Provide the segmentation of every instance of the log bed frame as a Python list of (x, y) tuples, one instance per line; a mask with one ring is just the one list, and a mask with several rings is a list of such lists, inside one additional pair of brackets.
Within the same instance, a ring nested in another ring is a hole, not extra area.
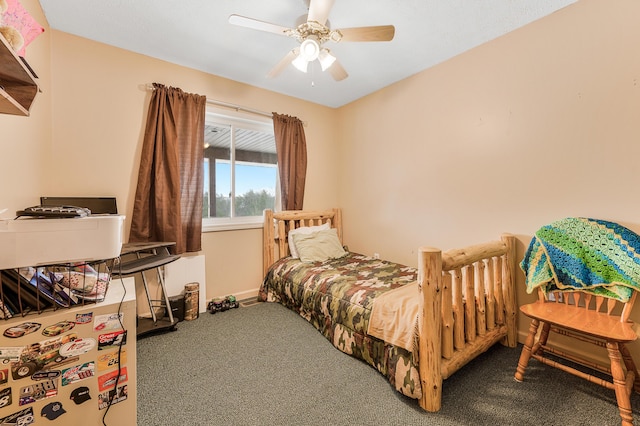
[[(513, 235), (503, 234), (501, 240), (443, 252), (437, 248), (423, 247), (419, 248), (418, 269), (419, 286), (422, 300), (418, 361), (422, 393), (419, 405), (427, 411), (434, 412), (441, 408), (442, 382), (470, 361), (499, 341), (506, 346), (515, 347), (517, 342), (515, 292), (514, 287), (515, 239)], [(337, 230), (338, 236), (342, 242), (342, 219), (340, 208), (324, 211), (286, 211), (276, 212), (264, 210), (264, 240), (263, 244), (264, 274), (276, 260), (289, 255), (287, 236), (289, 230), (306, 226), (315, 226), (328, 223)]]

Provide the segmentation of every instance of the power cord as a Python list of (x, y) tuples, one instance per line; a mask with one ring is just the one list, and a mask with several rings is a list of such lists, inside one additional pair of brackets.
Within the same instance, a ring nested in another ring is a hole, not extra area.
[(102, 418), (102, 425), (107, 426), (106, 417), (110, 408), (113, 404), (113, 401), (117, 394), (118, 386), (122, 370), (121, 361), (122, 351), (122, 347), (126, 339), (126, 334), (128, 333), (122, 321), (123, 316), (122, 313), (122, 307), (126, 294), (126, 288), (121, 272), (121, 259), (118, 257), (118, 276), (123, 289), (123, 294), (119, 304), (117, 312), (118, 316), (118, 320), (121, 328), (125, 334), (119, 343), (118, 348), (117, 363), (118, 369), (115, 384), (112, 393), (108, 392), (109, 398), (108, 403)]

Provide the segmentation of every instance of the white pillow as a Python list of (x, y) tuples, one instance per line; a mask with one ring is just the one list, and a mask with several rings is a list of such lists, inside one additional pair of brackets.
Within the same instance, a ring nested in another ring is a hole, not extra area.
[(336, 229), (329, 229), (307, 234), (294, 234), (293, 238), (295, 242), (299, 257), (302, 262), (323, 262), (329, 259), (333, 259), (342, 257), (347, 254), (343, 248), (337, 234)]
[(296, 258), (300, 258), (294, 242), (293, 235), (298, 234), (309, 234), (323, 230), (327, 230), (331, 228), (329, 223), (325, 223), (318, 226), (302, 227), (289, 231), (288, 236), (288, 240), (289, 248), (291, 255), (291, 257)]

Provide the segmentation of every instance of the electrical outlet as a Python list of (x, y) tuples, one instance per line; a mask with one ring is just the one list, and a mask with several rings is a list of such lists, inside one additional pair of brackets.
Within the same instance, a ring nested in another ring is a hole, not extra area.
[(379, 253), (374, 253), (373, 256), (375, 259), (380, 259), (380, 257)]

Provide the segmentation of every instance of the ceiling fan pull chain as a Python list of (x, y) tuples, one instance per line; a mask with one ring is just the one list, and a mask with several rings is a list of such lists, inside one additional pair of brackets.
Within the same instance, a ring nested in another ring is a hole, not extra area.
[(311, 66), (311, 87), (315, 87), (315, 81), (314, 83), (315, 73), (315, 63), (312, 63)]

